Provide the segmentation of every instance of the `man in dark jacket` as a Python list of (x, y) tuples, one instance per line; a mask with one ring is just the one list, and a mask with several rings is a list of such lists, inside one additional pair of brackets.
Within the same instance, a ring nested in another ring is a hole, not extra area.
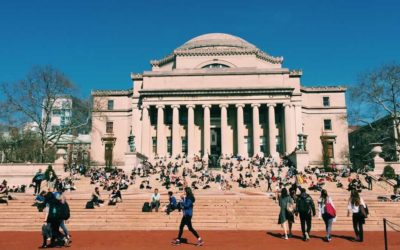
[[(303, 240), (306, 241), (310, 239), (309, 235), (310, 233), (312, 222), (312, 216), (315, 216), (316, 212), (315, 209), (315, 205), (313, 200), (311, 196), (307, 194), (305, 188), (301, 188), (301, 193), (297, 199), (296, 204), (296, 217), (298, 214), (300, 215), (301, 227), (303, 235)], [(307, 224), (307, 228), (306, 230), (306, 226)]]
[(62, 212), (61, 195), (58, 194), (49, 204), (49, 210), (47, 218), (47, 224), (48, 222), (51, 226), (51, 230), (52, 234), (50, 247), (52, 247), (56, 246), (56, 241), (61, 238), (61, 234), (59, 230), (61, 222), (62, 222), (63, 218)]
[(39, 195), (41, 190), (41, 184), (44, 178), (44, 174), (43, 174), (41, 169), (40, 168), (33, 178), (32, 182), (36, 184), (35, 185), (34, 195)]

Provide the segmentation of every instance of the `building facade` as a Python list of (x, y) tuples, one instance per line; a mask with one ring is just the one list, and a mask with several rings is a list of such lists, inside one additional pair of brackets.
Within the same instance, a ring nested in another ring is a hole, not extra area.
[[(348, 144), (345, 93), (346, 89), (342, 87), (305, 87), (300, 84), (302, 72), (298, 70), (291, 70), (282, 67), (283, 58), (271, 56), (241, 38), (226, 34), (214, 33), (195, 37), (176, 49), (169, 55), (159, 60), (151, 60), (152, 70), (130, 75), (134, 86), (127, 90), (93, 91), (94, 107), (92, 123), (92, 160), (101, 165), (106, 164), (123, 165), (129, 153), (137, 152), (151, 159), (155, 157), (186, 155), (190, 157), (214, 155), (238, 155), (245, 157), (264, 154), (275, 157), (291, 153), (298, 147), (298, 138), (306, 138), (306, 150), (311, 165), (321, 164), (324, 152), (328, 152), (330, 160), (343, 165), (348, 152)], [(133, 138), (133, 147), (127, 144), (129, 135)]]

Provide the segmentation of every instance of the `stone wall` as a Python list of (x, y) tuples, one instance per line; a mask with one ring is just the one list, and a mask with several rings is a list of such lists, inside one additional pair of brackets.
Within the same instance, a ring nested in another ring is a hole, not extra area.
[(39, 164), (34, 163), (30, 164), (31, 163), (11, 163), (9, 164), (0, 164), (0, 181), (7, 180), (9, 186), (25, 184), (26, 185), (30, 184), (35, 173), (40, 169), (44, 172), (47, 168), (49, 164), (53, 165), (53, 168), (58, 176), (64, 176), (64, 166), (61, 164), (44, 163), (37, 163)]

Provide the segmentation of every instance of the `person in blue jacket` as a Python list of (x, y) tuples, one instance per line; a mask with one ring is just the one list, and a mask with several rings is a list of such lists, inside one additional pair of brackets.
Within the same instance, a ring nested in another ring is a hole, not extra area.
[(184, 192), (185, 193), (181, 196), (182, 202), (181, 200), (182, 212), (183, 216), (180, 224), (178, 236), (172, 243), (175, 245), (180, 245), (182, 237), (183, 231), (185, 225), (187, 226), (189, 230), (197, 239), (197, 246), (201, 246), (205, 243), (204, 242), (196, 231), (192, 226), (192, 222), (191, 222), (193, 214), (193, 205), (195, 201), (195, 198), (192, 191), (190, 187), (185, 187)]

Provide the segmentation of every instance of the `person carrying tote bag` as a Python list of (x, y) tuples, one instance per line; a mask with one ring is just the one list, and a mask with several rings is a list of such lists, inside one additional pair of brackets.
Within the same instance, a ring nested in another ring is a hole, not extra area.
[[(363, 199), (362, 199), (357, 191), (358, 190), (353, 190), (352, 189), (350, 198), (348, 204), (348, 212), (347, 216), (350, 216), (350, 213), (352, 213), (352, 217), (353, 227), (355, 234), (355, 240), (361, 242), (363, 242), (363, 224), (365, 224), (365, 219), (367, 215), (367, 208), (365, 204)], [(366, 210), (363, 212), (361, 211)]]
[(325, 224), (326, 230), (326, 236), (325, 241), (330, 242), (331, 241), (331, 237), (332, 225), (335, 220), (336, 222), (336, 210), (331, 197), (330, 197), (325, 189), (322, 189), (320, 197), (318, 201), (319, 213), (319, 219), (321, 219), (322, 218)]

